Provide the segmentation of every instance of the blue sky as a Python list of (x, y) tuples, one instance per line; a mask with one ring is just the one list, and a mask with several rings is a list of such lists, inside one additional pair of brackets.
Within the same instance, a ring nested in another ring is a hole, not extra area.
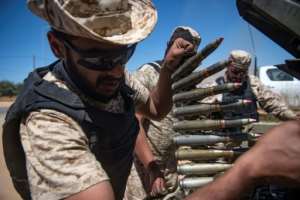
[[(235, 4), (235, 0), (153, 0), (158, 12), (158, 21), (154, 30), (150, 36), (138, 45), (137, 49), (134, 55), (127, 65), (129, 71), (133, 71), (143, 63), (162, 58), (169, 37), (175, 27), (181, 25), (190, 26), (197, 30), (201, 35), (202, 39), (201, 48), (218, 37), (224, 37), (224, 41), (220, 47), (202, 63), (201, 67), (205, 67), (219, 60), (226, 58), (231, 50), (236, 49), (244, 49), (254, 54), (250, 39), (248, 25), (239, 15)], [(25, 0), (0, 0), (0, 7), (0, 80), (9, 80), (15, 82), (21, 82), (33, 68), (49, 64), (55, 60), (50, 50), (46, 36), (47, 31), (49, 28), (47, 23), (35, 16), (27, 9)], [(282, 63), (286, 59), (292, 58), (292, 56), (264, 35), (250, 25), (253, 34), (258, 61), (258, 65), (266, 65)]]

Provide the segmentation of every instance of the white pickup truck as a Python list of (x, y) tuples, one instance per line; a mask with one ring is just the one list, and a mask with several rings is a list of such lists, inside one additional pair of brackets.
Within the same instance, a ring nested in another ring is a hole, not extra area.
[(292, 109), (300, 109), (300, 80), (297, 79), (288, 74), (274, 66), (260, 66), (258, 75), (263, 84), (267, 86), (276, 92), (281, 94)]

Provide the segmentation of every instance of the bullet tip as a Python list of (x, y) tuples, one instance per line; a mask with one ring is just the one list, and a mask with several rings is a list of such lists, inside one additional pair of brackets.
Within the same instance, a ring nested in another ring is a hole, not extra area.
[(240, 83), (233, 83), (234, 85), (234, 87), (238, 88), (239, 87), (243, 85)]
[(245, 100), (244, 98), (243, 103), (247, 104), (252, 103), (252, 100), (246, 99)]

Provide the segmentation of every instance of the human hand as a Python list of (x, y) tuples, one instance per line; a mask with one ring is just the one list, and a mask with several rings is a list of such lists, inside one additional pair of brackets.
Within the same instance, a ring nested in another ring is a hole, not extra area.
[(150, 179), (150, 180), (152, 184), (151, 185), (151, 190), (150, 195), (154, 197), (157, 196), (165, 194), (166, 191), (165, 186), (165, 180), (163, 178), (159, 177), (154, 178), (153, 176), (154, 181)]
[(165, 182), (163, 174), (157, 161), (153, 160), (155, 161), (150, 162), (148, 166), (148, 171), (150, 178), (150, 186), (151, 188), (150, 195), (154, 197), (160, 195), (164, 194), (166, 191), (165, 186)]
[(243, 156), (236, 162), (236, 165), (250, 165), (247, 167), (251, 178), (256, 184), (260, 182), (275, 183), (282, 185), (295, 186), (300, 184), (300, 121), (290, 121), (273, 128), (261, 137), (253, 148), (252, 148)]
[(212, 199), (217, 200), (242, 199), (242, 196), (250, 189), (263, 183), (268, 183), (289, 186), (300, 186), (300, 122), (295, 120), (283, 123), (264, 134), (252, 148), (236, 160), (233, 167), (209, 184), (199, 189), (185, 199), (188, 200), (210, 200)]
[(164, 58), (163, 66), (170, 70), (172, 72), (174, 72), (179, 66), (183, 58), (191, 56), (194, 54), (195, 54), (195, 49), (193, 44), (187, 41), (182, 38), (177, 38), (173, 43)]

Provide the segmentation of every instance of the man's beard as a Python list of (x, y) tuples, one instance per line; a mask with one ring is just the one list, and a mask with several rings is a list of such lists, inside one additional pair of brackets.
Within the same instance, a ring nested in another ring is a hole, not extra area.
[[(82, 84), (78, 84), (75, 86), (79, 87), (80, 91), (86, 96), (88, 96), (88, 97), (104, 103), (107, 103), (114, 98), (117, 97), (122, 86), (122, 83), (119, 84), (118, 89), (117, 87), (113, 94), (109, 95), (105, 95), (97, 92), (95, 90), (91, 90), (83, 80)], [(98, 83), (102, 81), (103, 80), (102, 78), (98, 78), (97, 80), (96, 87), (97, 88)]]
[(246, 77), (248, 76), (240, 77), (238, 77), (232, 74), (231, 72), (227, 71), (225, 73), (227, 81), (229, 82), (236, 83), (244, 83), (242, 82), (246, 81)]
[(232, 76), (230, 72), (226, 71), (225, 74), (226, 78), (226, 82), (235, 83), (240, 83), (241, 85), (238, 89), (234, 89), (236, 90), (230, 92), (230, 93), (238, 95), (240, 95), (244, 93), (247, 87), (248, 82), (249, 80), (248, 81), (248, 77), (247, 75), (242, 78), (239, 78)]
[[(105, 103), (107, 103), (118, 95), (123, 85), (122, 81), (125, 77), (117, 78), (116, 78), (112, 76), (98, 77), (96, 81), (96, 85), (94, 90), (92, 90), (90, 86), (86, 83), (85, 79), (77, 71), (75, 66), (79, 66), (74, 63), (69, 54), (69, 52), (67, 52), (67, 56), (66, 63), (68, 65), (66, 68), (67, 72), (69, 75), (74, 85), (78, 88), (80, 92), (89, 98)], [(100, 85), (106, 81), (119, 81), (120, 83), (118, 87), (114, 92), (113, 94), (109, 95), (99, 94), (101, 93), (96, 92), (96, 88)]]

